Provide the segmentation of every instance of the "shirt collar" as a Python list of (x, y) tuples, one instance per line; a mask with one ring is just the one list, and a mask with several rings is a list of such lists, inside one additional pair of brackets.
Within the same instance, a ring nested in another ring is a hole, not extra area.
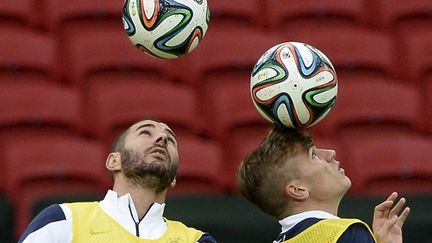
[(307, 218), (318, 218), (322, 219), (335, 218), (339, 218), (336, 216), (331, 214), (324, 211), (318, 210), (311, 210), (313, 211), (309, 211), (296, 214), (287, 217), (279, 221), (282, 227), (282, 232), (286, 232), (298, 223)]
[[(121, 214), (128, 214), (132, 213), (134, 220), (139, 221), (137, 212), (134, 203), (130, 194), (128, 193), (124, 195), (119, 197), (115, 191), (109, 190), (108, 191), (104, 198), (99, 204), (109, 212), (113, 212)], [(150, 207), (144, 217), (139, 223), (153, 223), (163, 221), (163, 215), (164, 211), (165, 203), (161, 204), (154, 202)]]

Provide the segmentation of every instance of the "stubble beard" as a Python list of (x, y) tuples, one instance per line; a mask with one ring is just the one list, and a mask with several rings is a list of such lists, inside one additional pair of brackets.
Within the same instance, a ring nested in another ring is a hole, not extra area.
[(125, 175), (129, 180), (133, 184), (144, 187), (144, 188), (153, 190), (157, 193), (159, 193), (166, 189), (171, 184), (175, 177), (177, 169), (177, 163), (173, 163), (168, 153), (168, 162), (156, 161), (146, 161), (146, 158), (152, 148), (150, 148), (143, 152), (139, 152), (125, 149), (121, 153), (122, 168)]

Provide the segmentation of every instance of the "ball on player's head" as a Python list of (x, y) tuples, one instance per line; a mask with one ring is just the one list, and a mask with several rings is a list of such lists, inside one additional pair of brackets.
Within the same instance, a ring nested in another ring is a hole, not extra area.
[(338, 81), (335, 70), (329, 59), (326, 55), (317, 49), (307, 44), (298, 42), (286, 42), (274, 46), (264, 53), (260, 58), (254, 67), (251, 76), (250, 90), (254, 105), (262, 116), (269, 121), (278, 125), (291, 128), (301, 129), (310, 127), (316, 124), (326, 117), (334, 105), (336, 99), (338, 88)]
[(122, 16), (124, 28), (131, 42), (140, 50), (154, 57), (166, 59), (174, 59), (185, 55), (192, 51), (200, 42), (206, 33), (210, 15), (207, 0), (125, 0), (123, 10), (123, 16)]

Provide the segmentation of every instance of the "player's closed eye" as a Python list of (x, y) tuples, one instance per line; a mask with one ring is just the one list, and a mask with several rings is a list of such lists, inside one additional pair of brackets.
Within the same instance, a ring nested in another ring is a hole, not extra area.
[(168, 136), (168, 138), (169, 142), (170, 142), (175, 145), (176, 144), (176, 140), (171, 136)]
[(143, 134), (147, 135), (151, 135), (150, 131), (146, 130), (142, 130), (138, 133), (141, 135)]

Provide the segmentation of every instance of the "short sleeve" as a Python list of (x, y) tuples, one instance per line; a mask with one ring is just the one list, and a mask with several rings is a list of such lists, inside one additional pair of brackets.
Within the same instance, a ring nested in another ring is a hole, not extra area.
[(51, 243), (60, 242), (64, 243), (70, 241), (71, 235), (70, 222), (67, 221), (65, 214), (61, 206), (57, 204), (53, 204), (40, 212), (32, 221), (28, 226), (22, 235), (18, 242), (18, 243), (41, 242), (49, 242)]
[(197, 242), (198, 243), (217, 243), (217, 242), (210, 234), (206, 233), (205, 232)]
[(352, 225), (342, 234), (342, 236), (338, 239), (337, 243), (375, 243), (375, 242), (371, 233), (363, 224), (357, 223)]

